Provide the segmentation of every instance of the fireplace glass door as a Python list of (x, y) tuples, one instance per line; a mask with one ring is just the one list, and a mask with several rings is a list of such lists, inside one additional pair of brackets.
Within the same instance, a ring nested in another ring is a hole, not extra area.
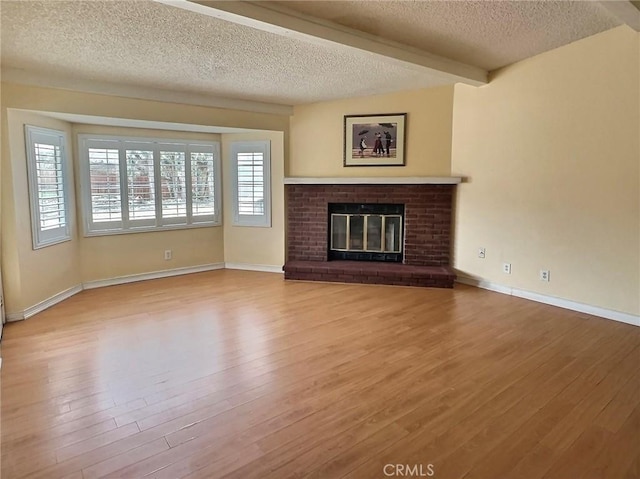
[(401, 233), (402, 229), (402, 215), (362, 214), (331, 214), (331, 249), (335, 251), (347, 251), (381, 253), (401, 253), (402, 249)]

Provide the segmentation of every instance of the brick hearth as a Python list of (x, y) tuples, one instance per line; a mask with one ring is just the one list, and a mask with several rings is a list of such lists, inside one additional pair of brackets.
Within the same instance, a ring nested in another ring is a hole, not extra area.
[(388, 263), (357, 261), (330, 261), (326, 262), (308, 261), (288, 261), (284, 267), (285, 279), (354, 283), (383, 284), (405, 286), (438, 287), (452, 287), (456, 276), (449, 267), (417, 266), (395, 263)]
[[(455, 186), (447, 184), (385, 185), (316, 185), (290, 184), (285, 186), (287, 203), (287, 262), (284, 267), (286, 279), (373, 283), (426, 286), (452, 287), (455, 274), (449, 266), (453, 193)], [(393, 263), (340, 261), (327, 261), (328, 251), (328, 203), (389, 203), (405, 205), (404, 264)]]

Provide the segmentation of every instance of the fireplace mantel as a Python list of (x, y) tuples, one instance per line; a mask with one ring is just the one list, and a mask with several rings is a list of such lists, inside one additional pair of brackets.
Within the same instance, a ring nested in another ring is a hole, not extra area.
[(429, 184), (454, 185), (462, 182), (462, 177), (288, 177), (284, 178), (284, 185), (386, 185), (414, 185)]

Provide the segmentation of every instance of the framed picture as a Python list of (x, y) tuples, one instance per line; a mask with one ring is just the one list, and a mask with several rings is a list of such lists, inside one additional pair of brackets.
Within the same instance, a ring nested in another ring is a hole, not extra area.
[(345, 115), (344, 120), (344, 166), (405, 166), (405, 135), (406, 113), (397, 113), (395, 114), (358, 115)]

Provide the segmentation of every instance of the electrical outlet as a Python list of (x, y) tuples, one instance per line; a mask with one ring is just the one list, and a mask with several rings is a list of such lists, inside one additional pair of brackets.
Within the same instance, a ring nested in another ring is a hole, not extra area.
[(167, 260), (171, 260), (172, 258), (172, 251), (170, 250), (165, 250), (164, 253), (164, 259)]
[(503, 263), (503, 267), (502, 268), (503, 272), (507, 274), (511, 274), (511, 263)]
[(482, 247), (478, 249), (478, 258), (484, 259), (486, 256), (486, 252), (485, 248)]
[(549, 282), (550, 280), (550, 271), (548, 270), (540, 270), (539, 273), (539, 279), (542, 281)]

